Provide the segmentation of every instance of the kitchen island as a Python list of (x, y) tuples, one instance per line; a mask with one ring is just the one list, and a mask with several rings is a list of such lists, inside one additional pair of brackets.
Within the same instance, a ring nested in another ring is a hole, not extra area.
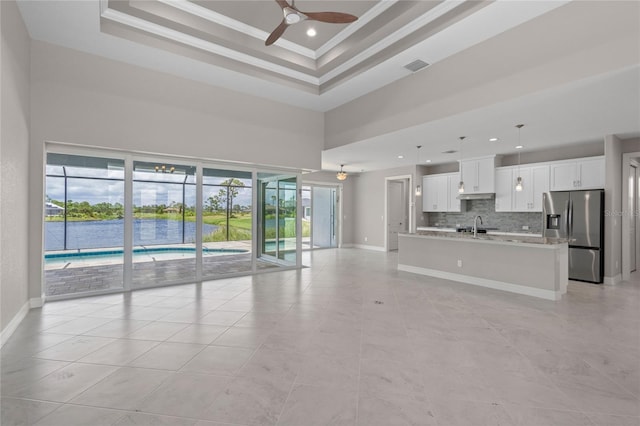
[(566, 293), (568, 278), (568, 240), (539, 237), (479, 234), (476, 239), (470, 234), (432, 231), (423, 231), (413, 234), (399, 234), (399, 255), (398, 270), (435, 277), (552, 300), (558, 300)]

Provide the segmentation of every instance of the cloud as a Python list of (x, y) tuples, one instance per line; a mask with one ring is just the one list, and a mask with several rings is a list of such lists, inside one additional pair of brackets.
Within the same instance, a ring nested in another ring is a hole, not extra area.
[[(119, 180), (115, 181), (77, 178), (68, 178), (67, 189), (67, 199), (77, 202), (88, 201), (91, 205), (104, 202), (124, 204), (124, 182)], [(155, 205), (177, 203), (182, 203), (182, 184), (172, 183), (140, 182), (133, 182), (133, 200), (134, 206)], [(46, 195), (52, 199), (60, 201), (64, 201), (64, 177), (46, 177)], [(252, 204), (252, 188), (238, 188), (238, 194), (232, 203), (247, 206)], [(194, 206), (196, 202), (196, 185), (187, 185), (185, 189), (185, 205)], [(205, 205), (209, 196), (216, 196), (222, 187), (205, 185), (203, 189), (203, 198)]]

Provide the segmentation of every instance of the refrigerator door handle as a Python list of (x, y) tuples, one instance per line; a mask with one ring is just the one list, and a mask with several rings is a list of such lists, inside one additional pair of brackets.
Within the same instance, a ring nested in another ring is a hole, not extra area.
[(568, 213), (567, 217), (568, 229), (568, 236), (570, 239), (573, 235), (573, 203), (571, 200), (567, 202), (568, 206)]

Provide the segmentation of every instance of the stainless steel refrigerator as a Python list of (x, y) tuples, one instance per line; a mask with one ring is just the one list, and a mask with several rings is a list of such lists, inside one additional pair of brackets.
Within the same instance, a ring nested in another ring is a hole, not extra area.
[(545, 237), (569, 238), (569, 279), (597, 283), (603, 283), (604, 264), (604, 190), (591, 190), (589, 191), (556, 191), (543, 194), (543, 229)]

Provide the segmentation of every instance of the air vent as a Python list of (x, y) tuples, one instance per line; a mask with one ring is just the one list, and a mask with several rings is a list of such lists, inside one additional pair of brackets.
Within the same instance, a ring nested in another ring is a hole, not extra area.
[(421, 60), (416, 60), (412, 62), (403, 67), (414, 73), (428, 66), (429, 64)]
[(457, 152), (456, 150), (446, 150), (448, 151), (444, 151), (441, 153), (446, 154), (453, 154)]

